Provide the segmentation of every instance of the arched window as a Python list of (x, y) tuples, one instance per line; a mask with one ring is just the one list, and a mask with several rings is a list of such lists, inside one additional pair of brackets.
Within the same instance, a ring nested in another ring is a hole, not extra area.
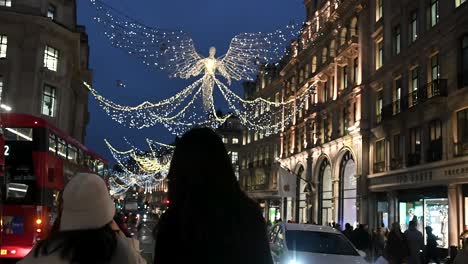
[(345, 27), (341, 29), (340, 38), (340, 46), (342, 46), (346, 44), (347, 40), (347, 28)]
[(313, 56), (312, 61), (311, 72), (314, 73), (316, 72), (317, 68), (317, 56)]
[(323, 64), (327, 62), (328, 58), (328, 51), (327, 47), (324, 47), (322, 50), (322, 62)]
[(358, 34), (358, 22), (356, 17), (352, 17), (354, 18), (351, 20), (350, 32), (351, 37), (359, 35)]
[(332, 202), (333, 196), (333, 185), (331, 169), (330, 163), (325, 159), (320, 166), (319, 175), (320, 182), (319, 189), (319, 205), (320, 209), (319, 212), (320, 216), (319, 220), (322, 225), (326, 225), (333, 222)]
[(357, 210), (356, 201), (357, 193), (356, 170), (356, 164), (352, 155), (348, 150), (343, 157), (340, 164), (340, 204), (339, 206), (340, 210), (339, 216), (340, 222), (343, 226), (347, 223), (355, 226), (357, 223)]

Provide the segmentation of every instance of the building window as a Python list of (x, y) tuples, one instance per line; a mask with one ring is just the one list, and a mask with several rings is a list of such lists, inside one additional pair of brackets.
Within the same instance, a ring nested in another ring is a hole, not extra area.
[(440, 76), (440, 70), (439, 59), (439, 55), (437, 54), (431, 57), (431, 70), (430, 72), (431, 76), (430, 76), (432, 81), (438, 80)]
[(56, 100), (56, 88), (49, 85), (44, 85), (43, 91), (42, 104), (42, 114), (48, 116), (53, 117), (55, 116)]
[(383, 0), (376, 0), (376, 21), (379, 21), (383, 16)]
[(359, 71), (358, 73), (359, 66), (358, 57), (356, 57), (355, 59), (354, 57), (353, 64), (353, 81), (356, 85), (357, 83), (358, 77)]
[(393, 37), (393, 51), (395, 55), (396, 55), (400, 54), (401, 50), (401, 28), (399, 25), (394, 28)]
[(53, 20), (55, 19), (56, 15), (56, 7), (54, 5), (50, 4), (49, 4), (47, 12), (47, 17)]
[(419, 127), (415, 128), (410, 129), (410, 146), (408, 160), (407, 159), (408, 166), (412, 166), (420, 164), (422, 146), (421, 145), (421, 130)]
[(324, 81), (323, 88), (323, 102), (327, 102), (329, 97), (329, 87), (328, 83), (329, 83), (327, 80), (325, 83)]
[(415, 11), (413, 11), (410, 16), (410, 23), (409, 27), (410, 36), (409, 38), (411, 42), (415, 42), (417, 40), (418, 36), (418, 17), (417, 10)]
[(345, 27), (343, 27), (340, 34), (340, 46), (344, 46), (346, 44), (347, 40), (347, 28)]
[(437, 0), (431, 0), (430, 5), (430, 26), (433, 27), (439, 22), (439, 1)]
[(56, 49), (49, 46), (46, 46), (45, 50), (44, 59), (44, 67), (52, 71), (57, 71), (59, 58), (59, 51)]
[(312, 61), (311, 72), (314, 73), (316, 72), (317, 68), (317, 57), (315, 56), (313, 56)]
[(411, 78), (410, 85), (411, 90), (409, 100), (410, 98), (410, 106), (413, 106), (417, 104), (418, 100), (418, 95), (419, 79), (419, 67), (415, 67), (415, 68), (411, 70)]
[(225, 144), (229, 143), (228, 142), (228, 138), (224, 137), (222, 137), (222, 142)]
[(2, 103), (3, 93), (3, 78), (4, 77), (0, 76), (0, 104)]
[(442, 125), (440, 120), (434, 120), (429, 123), (429, 146), (427, 160), (429, 162), (438, 161), (442, 159)]
[(468, 155), (468, 108), (461, 111), (457, 112), (457, 141), (455, 144), (455, 155), (457, 156)]
[(10, 0), (0, 0), (0, 6), (11, 7), (11, 5), (12, 1)]
[(239, 144), (239, 139), (237, 138), (233, 138), (232, 141), (233, 144)]
[(402, 146), (401, 135), (399, 134), (397, 134), (393, 136), (392, 153), (392, 157), (390, 165), (391, 169), (397, 169), (402, 168)]
[(460, 81), (461, 81), (461, 86), (468, 86), (468, 35), (465, 35), (462, 40), (462, 48), (461, 52), (462, 62), (461, 64), (462, 70)]
[(326, 47), (322, 49), (322, 64), (325, 64), (327, 62), (328, 58), (328, 51)]
[(385, 140), (383, 139), (375, 142), (375, 158), (374, 169), (374, 173), (383, 172), (385, 169)]
[(401, 156), (402, 152), (401, 147), (401, 135), (399, 134), (397, 134), (393, 136), (393, 157), (396, 158), (402, 157)]
[[(465, 0), (455, 0), (455, 6), (458, 7), (467, 1)], [(0, 2), (1, 4), (1, 0)]]
[(395, 115), (401, 112), (401, 96), (402, 82), (401, 78), (399, 78), (395, 80), (395, 84), (393, 96), (393, 114)]
[(348, 86), (348, 66), (344, 66), (342, 69), (342, 89), (346, 89)]
[(377, 124), (381, 123), (382, 119), (383, 100), (383, 91), (381, 90), (377, 92), (376, 103), (376, 120)]
[(238, 161), (239, 157), (238, 152), (231, 152), (231, 156), (232, 162), (233, 165), (237, 165), (238, 163)]
[(376, 69), (378, 69), (382, 67), (383, 65), (383, 40), (381, 37), (376, 43), (376, 63)]
[(333, 220), (333, 213), (332, 209), (333, 199), (333, 182), (332, 178), (331, 167), (327, 159), (321, 163), (319, 177), (320, 177), (319, 194), (319, 198), (320, 202), (319, 203), (320, 209), (319, 213), (320, 215), (319, 220), (321, 224), (326, 225), (330, 224)]
[(466, 150), (468, 150), (468, 108), (461, 111), (457, 112), (457, 135), (458, 143), (461, 143), (465, 145)]
[(7, 36), (5, 35), (0, 35), (0, 58), (6, 58), (7, 54)]

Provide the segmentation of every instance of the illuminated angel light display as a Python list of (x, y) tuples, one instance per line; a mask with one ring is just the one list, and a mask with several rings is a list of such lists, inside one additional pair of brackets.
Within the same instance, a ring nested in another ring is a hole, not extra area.
[[(85, 85), (111, 118), (127, 127), (140, 129), (163, 123), (173, 134), (180, 134), (194, 126), (206, 126), (216, 128), (230, 116), (217, 116), (213, 96), (216, 89), (227, 104), (230, 110), (247, 128), (267, 135), (279, 132), (283, 127), (291, 122), (295, 113), (302, 110), (314, 89), (314, 85), (291, 99), (282, 98), (274, 101), (267, 98), (258, 98), (254, 100), (245, 100), (230, 89), (231, 81), (252, 81), (261, 65), (276, 63), (285, 55), (290, 41), (298, 37), (300, 27), (292, 26), (270, 33), (241, 33), (234, 37), (226, 54), (216, 58), (216, 47), (209, 48), (209, 57), (204, 57), (197, 52), (193, 41), (189, 34), (179, 30), (166, 30), (146, 26), (127, 16), (98, 0), (90, 0), (97, 11), (96, 21), (105, 27), (104, 34), (113, 45), (142, 60), (144, 64), (168, 72), (171, 78), (188, 79), (198, 77), (193, 83), (170, 98), (157, 102), (145, 102), (136, 106), (126, 106), (115, 103), (101, 95), (86, 82)], [(226, 84), (219, 77), (225, 79)]]

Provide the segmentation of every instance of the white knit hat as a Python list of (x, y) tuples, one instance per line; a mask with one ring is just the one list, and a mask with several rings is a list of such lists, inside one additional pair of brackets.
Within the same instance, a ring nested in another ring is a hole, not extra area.
[(63, 210), (61, 218), (60, 227), (60, 231), (95, 229), (101, 228), (112, 221), (115, 213), (115, 206), (110, 196), (106, 185), (103, 179), (94, 174), (80, 173), (73, 177), (71, 181), (67, 184), (63, 193)]

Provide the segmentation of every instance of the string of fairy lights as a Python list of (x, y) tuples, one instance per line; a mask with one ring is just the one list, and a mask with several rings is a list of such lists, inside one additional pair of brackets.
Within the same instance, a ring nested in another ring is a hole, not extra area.
[[(293, 25), (272, 32), (240, 33), (233, 38), (226, 54), (216, 58), (216, 49), (211, 47), (207, 58), (197, 52), (194, 41), (188, 33), (181, 30), (174, 30), (149, 27), (128, 16), (99, 0), (89, 0), (96, 11), (95, 21), (103, 27), (103, 35), (109, 40), (110, 44), (139, 59), (146, 65), (155, 69), (167, 72), (170, 78), (195, 79), (192, 83), (170, 98), (154, 102), (146, 101), (135, 106), (129, 106), (116, 103), (102, 95), (88, 83), (83, 83), (111, 119), (129, 128), (142, 129), (161, 124), (174, 134), (179, 135), (196, 126), (216, 128), (222, 124), (232, 115), (236, 116), (246, 128), (267, 136), (281, 131), (295, 120), (295, 116), (305, 108), (316, 91), (315, 82), (289, 98), (284, 96), (274, 101), (259, 97), (253, 100), (247, 100), (238, 95), (230, 88), (232, 81), (251, 81), (255, 79), (261, 65), (273, 65), (278, 66), (281, 59), (297, 55), (297, 47), (291, 46), (291, 41), (310, 33), (311, 22), (303, 26)], [(119, 151), (106, 141), (109, 150), (122, 168), (124, 172), (117, 172), (111, 185), (114, 193), (125, 192), (126, 188), (138, 185), (149, 191), (160, 183), (167, 173), (171, 155), (167, 153), (170, 146), (148, 140), (149, 151), (144, 152), (129, 144), (129, 151)], [(219, 116), (215, 110), (218, 103), (214, 101), (214, 93), (218, 93), (227, 105), (232, 114)], [(317, 20), (317, 32), (307, 39), (314, 39), (306, 45), (312, 45), (321, 35), (322, 24)], [(160, 153), (166, 154), (162, 160)]]
[(145, 189), (145, 191), (150, 193), (164, 180), (167, 175), (169, 168), (174, 148), (173, 146), (161, 143), (147, 139), (148, 151), (142, 151), (125, 139), (130, 149), (122, 151), (111, 145), (109, 141), (105, 139), (105, 142), (113, 157), (117, 162), (121, 171), (113, 171), (110, 183), (111, 191), (112, 195), (118, 195), (125, 192), (131, 187), (136, 185)]

